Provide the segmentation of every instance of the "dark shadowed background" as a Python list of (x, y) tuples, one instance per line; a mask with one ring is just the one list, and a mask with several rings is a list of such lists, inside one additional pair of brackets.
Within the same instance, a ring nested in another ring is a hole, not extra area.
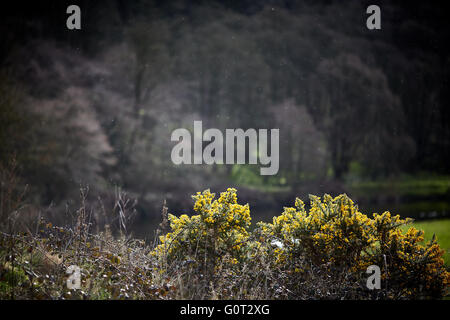
[[(28, 186), (24, 195), (25, 211), (32, 218), (40, 212), (59, 222), (64, 221), (79, 206), (79, 188), (89, 186), (87, 200), (92, 210), (92, 221), (98, 224), (116, 221), (114, 203), (120, 189), (137, 201), (135, 216), (129, 228), (138, 236), (152, 238), (165, 199), (172, 214), (192, 213), (191, 195), (206, 188), (218, 193), (231, 185), (237, 188), (241, 203), (249, 202), (254, 220), (268, 219), (278, 214), (298, 196), (306, 200), (309, 194), (348, 193), (365, 213), (387, 210), (418, 219), (447, 217), (450, 210), (450, 127), (449, 91), (450, 69), (448, 11), (443, 1), (189, 1), (48, 1), (30, 2), (17, 0), (12, 3), (1, 3), (0, 19), (0, 162), (3, 193), (10, 192), (20, 193)], [(276, 176), (259, 176), (259, 165), (173, 165), (169, 156), (175, 143), (170, 141), (171, 132), (177, 128), (192, 128), (194, 120), (202, 120), (204, 128), (280, 128), (280, 170)], [(368, 30), (366, 9), (371, 3), (381, 6), (382, 30)], [(68, 30), (66, 9), (72, 3), (81, 7), (81, 30)], [(10, 205), (2, 202), (2, 211)]]

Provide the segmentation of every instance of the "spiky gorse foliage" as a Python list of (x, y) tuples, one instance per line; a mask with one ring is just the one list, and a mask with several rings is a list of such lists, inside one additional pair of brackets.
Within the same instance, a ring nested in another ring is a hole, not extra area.
[(296, 199), (294, 207), (285, 208), (281, 215), (273, 218), (273, 223), (259, 223), (262, 238), (269, 239), (275, 246), (272, 253), (274, 257), (274, 265), (297, 274), (298, 279), (306, 280), (315, 267), (321, 267), (330, 276), (339, 278), (339, 275), (346, 275), (345, 291), (360, 286), (361, 276), (370, 265), (378, 265), (382, 270), (382, 278), (385, 289), (383, 293), (386, 298), (429, 296), (440, 296), (448, 284), (450, 275), (446, 270), (442, 258), (443, 252), (434, 239), (425, 246), (420, 244), (423, 240), (423, 232), (411, 227), (406, 234), (401, 233), (400, 226), (409, 223), (411, 219), (402, 219), (398, 216), (392, 216), (388, 211), (380, 215), (375, 213), (372, 219), (362, 213), (349, 197), (344, 194), (333, 198), (327, 194), (322, 199), (316, 196), (310, 196), (311, 205), (308, 212), (300, 199)]
[[(297, 198), (294, 207), (285, 208), (282, 214), (273, 218), (272, 223), (259, 223), (256, 229), (250, 231), (251, 218), (249, 206), (238, 203), (236, 190), (229, 188), (217, 198), (208, 190), (193, 195), (195, 215), (169, 216), (171, 231), (160, 236), (160, 243), (152, 247), (123, 234), (116, 239), (107, 227), (103, 233), (90, 234), (84, 205), (80, 208), (76, 226), (61, 228), (40, 221), (37, 227), (38, 233), (0, 233), (0, 299), (231, 299), (392, 299), (442, 297), (448, 287), (450, 276), (444, 265), (441, 250), (435, 239), (423, 246), (423, 232), (412, 228), (403, 233), (399, 227), (411, 221), (386, 213), (368, 218), (346, 195), (317, 197), (312, 195), (309, 208)], [(367, 269), (372, 264), (381, 268), (381, 290), (370, 290), (366, 287)], [(68, 289), (66, 270), (72, 264), (81, 268), (81, 289)]]
[(322, 198), (310, 195), (310, 206), (308, 210), (302, 200), (296, 199), (294, 207), (286, 207), (281, 215), (274, 217), (272, 223), (258, 223), (258, 228), (252, 232), (248, 232), (251, 219), (248, 205), (237, 204), (236, 189), (229, 189), (216, 200), (214, 195), (207, 190), (194, 196), (194, 211), (198, 214), (191, 217), (184, 215), (179, 217), (169, 216), (172, 232), (160, 238), (161, 244), (151, 253), (160, 260), (159, 266), (165, 273), (165, 267), (176, 261), (183, 263), (189, 261), (206, 277), (209, 271), (226, 270), (235, 275), (243, 275), (241, 271), (247, 268), (276, 270), (280, 276), (271, 277), (271, 281), (275, 280), (279, 297), (306, 298), (310, 297), (347, 298), (372, 297), (374, 293), (366, 289), (367, 266), (378, 265), (382, 272), (382, 290), (376, 292), (376, 298), (415, 298), (423, 296), (441, 296), (448, 284), (449, 274), (445, 269), (441, 250), (435, 240), (423, 247), (423, 232), (412, 228), (403, 235), (399, 226), (410, 223), (411, 219), (402, 219), (387, 212), (376, 214), (371, 218), (361, 212), (351, 199), (345, 194), (333, 198), (327, 194)]
[(194, 261), (204, 267), (211, 265), (216, 267), (225, 262), (237, 264), (245, 258), (249, 234), (248, 229), (251, 223), (249, 204), (241, 205), (237, 203), (236, 189), (230, 188), (226, 192), (222, 192), (219, 198), (215, 200), (215, 194), (207, 190), (192, 196), (195, 201), (194, 210), (199, 215), (188, 216), (184, 213), (179, 218), (169, 213), (169, 219), (172, 232), (160, 237), (161, 244), (151, 254), (160, 258), (162, 263), (170, 263), (175, 260), (188, 261)]
[(305, 209), (305, 204), (300, 199), (296, 199), (295, 208), (286, 207), (281, 215), (273, 218), (273, 224), (260, 223), (263, 233), (278, 240), (282, 243), (278, 251), (278, 260), (283, 261), (301, 255), (306, 255), (311, 258), (314, 263), (321, 264), (331, 262), (342, 265), (350, 266), (358, 260), (356, 255), (372, 247), (376, 240), (373, 234), (373, 223), (367, 216), (359, 212), (351, 199), (343, 195), (333, 199), (329, 195), (325, 195), (323, 202), (317, 196), (311, 196), (311, 207), (308, 213)]
[(442, 295), (442, 291), (450, 284), (450, 273), (444, 268), (444, 261), (442, 257), (444, 253), (437, 242), (435, 237), (429, 242), (425, 246), (421, 244), (424, 239), (424, 232), (411, 227), (404, 235), (398, 228), (387, 229), (382, 226), (389, 223), (391, 218), (388, 213), (385, 217), (376, 215), (377, 227), (381, 227), (382, 231), (379, 234), (379, 246), (377, 251), (370, 257), (371, 263), (385, 266), (384, 274), (382, 276), (386, 286), (394, 287), (398, 289), (394, 297), (400, 297), (404, 296), (409, 297), (416, 298), (424, 296), (439, 297)]

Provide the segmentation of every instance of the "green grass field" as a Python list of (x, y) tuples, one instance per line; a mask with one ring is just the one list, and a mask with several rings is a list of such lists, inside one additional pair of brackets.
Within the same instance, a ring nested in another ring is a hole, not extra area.
[[(438, 242), (443, 250), (445, 250), (444, 258), (446, 266), (449, 267), (450, 265), (450, 219), (441, 219), (443, 220), (422, 221), (414, 222), (412, 226), (416, 228), (425, 232), (424, 236), (426, 241), (432, 240), (431, 239), (434, 233), (435, 234)], [(409, 225), (402, 227), (403, 230), (407, 230), (411, 225)]]

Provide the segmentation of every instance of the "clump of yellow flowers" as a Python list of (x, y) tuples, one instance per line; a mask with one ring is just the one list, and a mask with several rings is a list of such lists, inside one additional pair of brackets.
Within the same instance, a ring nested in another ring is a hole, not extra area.
[(278, 239), (282, 244), (282, 250), (278, 250), (279, 260), (283, 261), (294, 258), (299, 255), (306, 255), (316, 264), (323, 264), (331, 262), (339, 265), (350, 266), (356, 263), (360, 263), (360, 255), (365, 251), (374, 249), (377, 241), (374, 226), (374, 221), (358, 211), (352, 200), (345, 195), (341, 195), (333, 199), (330, 195), (325, 195), (323, 201), (317, 196), (310, 196), (311, 206), (309, 212), (306, 211), (304, 202), (297, 198), (295, 202), (295, 207), (285, 207), (281, 215), (273, 218), (273, 224), (259, 223), (266, 237)]
[(449, 283), (450, 275), (444, 267), (443, 252), (434, 239), (425, 246), (420, 244), (423, 240), (423, 232), (411, 227), (405, 235), (401, 231), (400, 226), (411, 222), (411, 219), (400, 219), (399, 215), (393, 216), (387, 211), (380, 215), (375, 213), (372, 219), (360, 212), (352, 200), (345, 193), (334, 198), (326, 194), (322, 198), (310, 195), (310, 210), (306, 211), (304, 202), (297, 198), (294, 207), (286, 207), (281, 215), (273, 218), (273, 223), (259, 223), (261, 237), (276, 244), (272, 252), (275, 258), (275, 266), (305, 275), (316, 266), (323, 266), (329, 275), (347, 275), (347, 279), (354, 277), (355, 281), (363, 278), (368, 266), (375, 265), (381, 267), (383, 284), (392, 291), (385, 291), (387, 298), (418, 297), (423, 295), (439, 296)]
[(243, 259), (249, 234), (248, 230), (251, 223), (249, 204), (243, 205), (237, 203), (236, 189), (229, 188), (221, 193), (219, 198), (215, 200), (215, 194), (206, 190), (193, 196), (194, 202), (194, 210), (197, 214), (190, 217), (184, 214), (179, 217), (169, 214), (170, 225), (172, 232), (160, 237), (160, 243), (151, 254), (164, 259), (170, 263), (177, 259), (183, 261), (192, 261), (203, 266), (216, 267), (221, 263), (228, 263), (235, 265)]
[[(207, 269), (211, 272), (232, 268), (235, 275), (252, 265), (256, 268), (255, 273), (268, 267), (279, 272), (286, 288), (292, 292), (296, 290), (304, 290), (305, 286), (312, 278), (317, 279), (317, 274), (324, 278), (336, 277), (336, 287), (332, 290), (345, 292), (363, 290), (368, 265), (376, 265), (381, 268), (384, 298), (401, 298), (429, 296), (442, 296), (443, 291), (448, 287), (450, 275), (444, 267), (443, 252), (434, 239), (426, 245), (422, 245), (424, 232), (411, 228), (405, 233), (401, 232), (400, 226), (411, 222), (411, 219), (402, 219), (387, 212), (376, 214), (371, 218), (359, 211), (358, 207), (345, 193), (334, 198), (326, 194), (322, 198), (310, 195), (310, 205), (308, 211), (303, 201), (297, 198), (294, 207), (285, 207), (281, 215), (274, 217), (272, 223), (260, 222), (253, 232), (249, 231), (251, 221), (249, 205), (238, 204), (236, 189), (229, 188), (215, 200), (215, 194), (206, 190), (193, 196), (196, 215), (189, 216), (184, 214), (179, 217), (168, 215), (172, 232), (160, 237), (160, 244), (153, 250), (152, 255), (165, 262), (160, 264), (161, 270), (175, 262), (191, 261), (200, 268)], [(266, 265), (259, 266), (260, 261)]]

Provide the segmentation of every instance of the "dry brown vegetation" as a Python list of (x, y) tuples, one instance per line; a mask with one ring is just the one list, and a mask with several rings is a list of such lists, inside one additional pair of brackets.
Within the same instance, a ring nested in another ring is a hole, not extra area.
[[(310, 239), (308, 235), (299, 236), (302, 246), (297, 246), (285, 229), (294, 230), (294, 208), (286, 208), (282, 215), (274, 218), (274, 224), (260, 224), (253, 232), (248, 229), (250, 219), (248, 207), (237, 204), (236, 190), (230, 188), (217, 199), (208, 191), (196, 194), (194, 209), (200, 215), (175, 217), (169, 214), (164, 204), (162, 211), (162, 220), (153, 243), (133, 238), (126, 227), (133, 213), (133, 202), (122, 193), (118, 193), (115, 208), (120, 223), (114, 235), (109, 224), (94, 233), (91, 221), (92, 212), (85, 203), (87, 189), (81, 189), (81, 204), (72, 223), (64, 227), (56, 226), (42, 218), (28, 226), (11, 214), (2, 222), (15, 220), (3, 226), (0, 236), (0, 298), (5, 299), (396, 299), (441, 298), (448, 288), (448, 273), (442, 265), (439, 245), (432, 243), (425, 247), (416, 246), (412, 237), (421, 233), (410, 232), (394, 244), (400, 220), (387, 216), (370, 219), (360, 213), (350, 216), (343, 214), (340, 222), (333, 220), (334, 225), (354, 219), (363, 227), (378, 223), (379, 232), (393, 238), (383, 244), (373, 246), (373, 252), (367, 251), (361, 256), (359, 252), (365, 239), (350, 238), (350, 244), (341, 251), (331, 248), (325, 249), (319, 242), (311, 248), (312, 239), (319, 239), (326, 235), (316, 232)], [(390, 269), (381, 290), (368, 290), (366, 286), (365, 263), (375, 263), (383, 247), (386, 265)], [(66, 284), (69, 276), (66, 271), (71, 264), (81, 268), (81, 289), (69, 289)], [(352, 201), (342, 195), (332, 200), (325, 195), (324, 200), (332, 211), (333, 203), (340, 200), (342, 213)], [(401, 260), (402, 249), (406, 252), (414, 247), (414, 260)], [(314, 202), (309, 213), (310, 219), (316, 219), (314, 211), (319, 203)], [(304, 206), (297, 200), (298, 217), (302, 217)], [(397, 272), (403, 268), (410, 268), (403, 277)], [(275, 239), (284, 245), (283, 249), (273, 243)], [(360, 258), (349, 258), (355, 255)]]

